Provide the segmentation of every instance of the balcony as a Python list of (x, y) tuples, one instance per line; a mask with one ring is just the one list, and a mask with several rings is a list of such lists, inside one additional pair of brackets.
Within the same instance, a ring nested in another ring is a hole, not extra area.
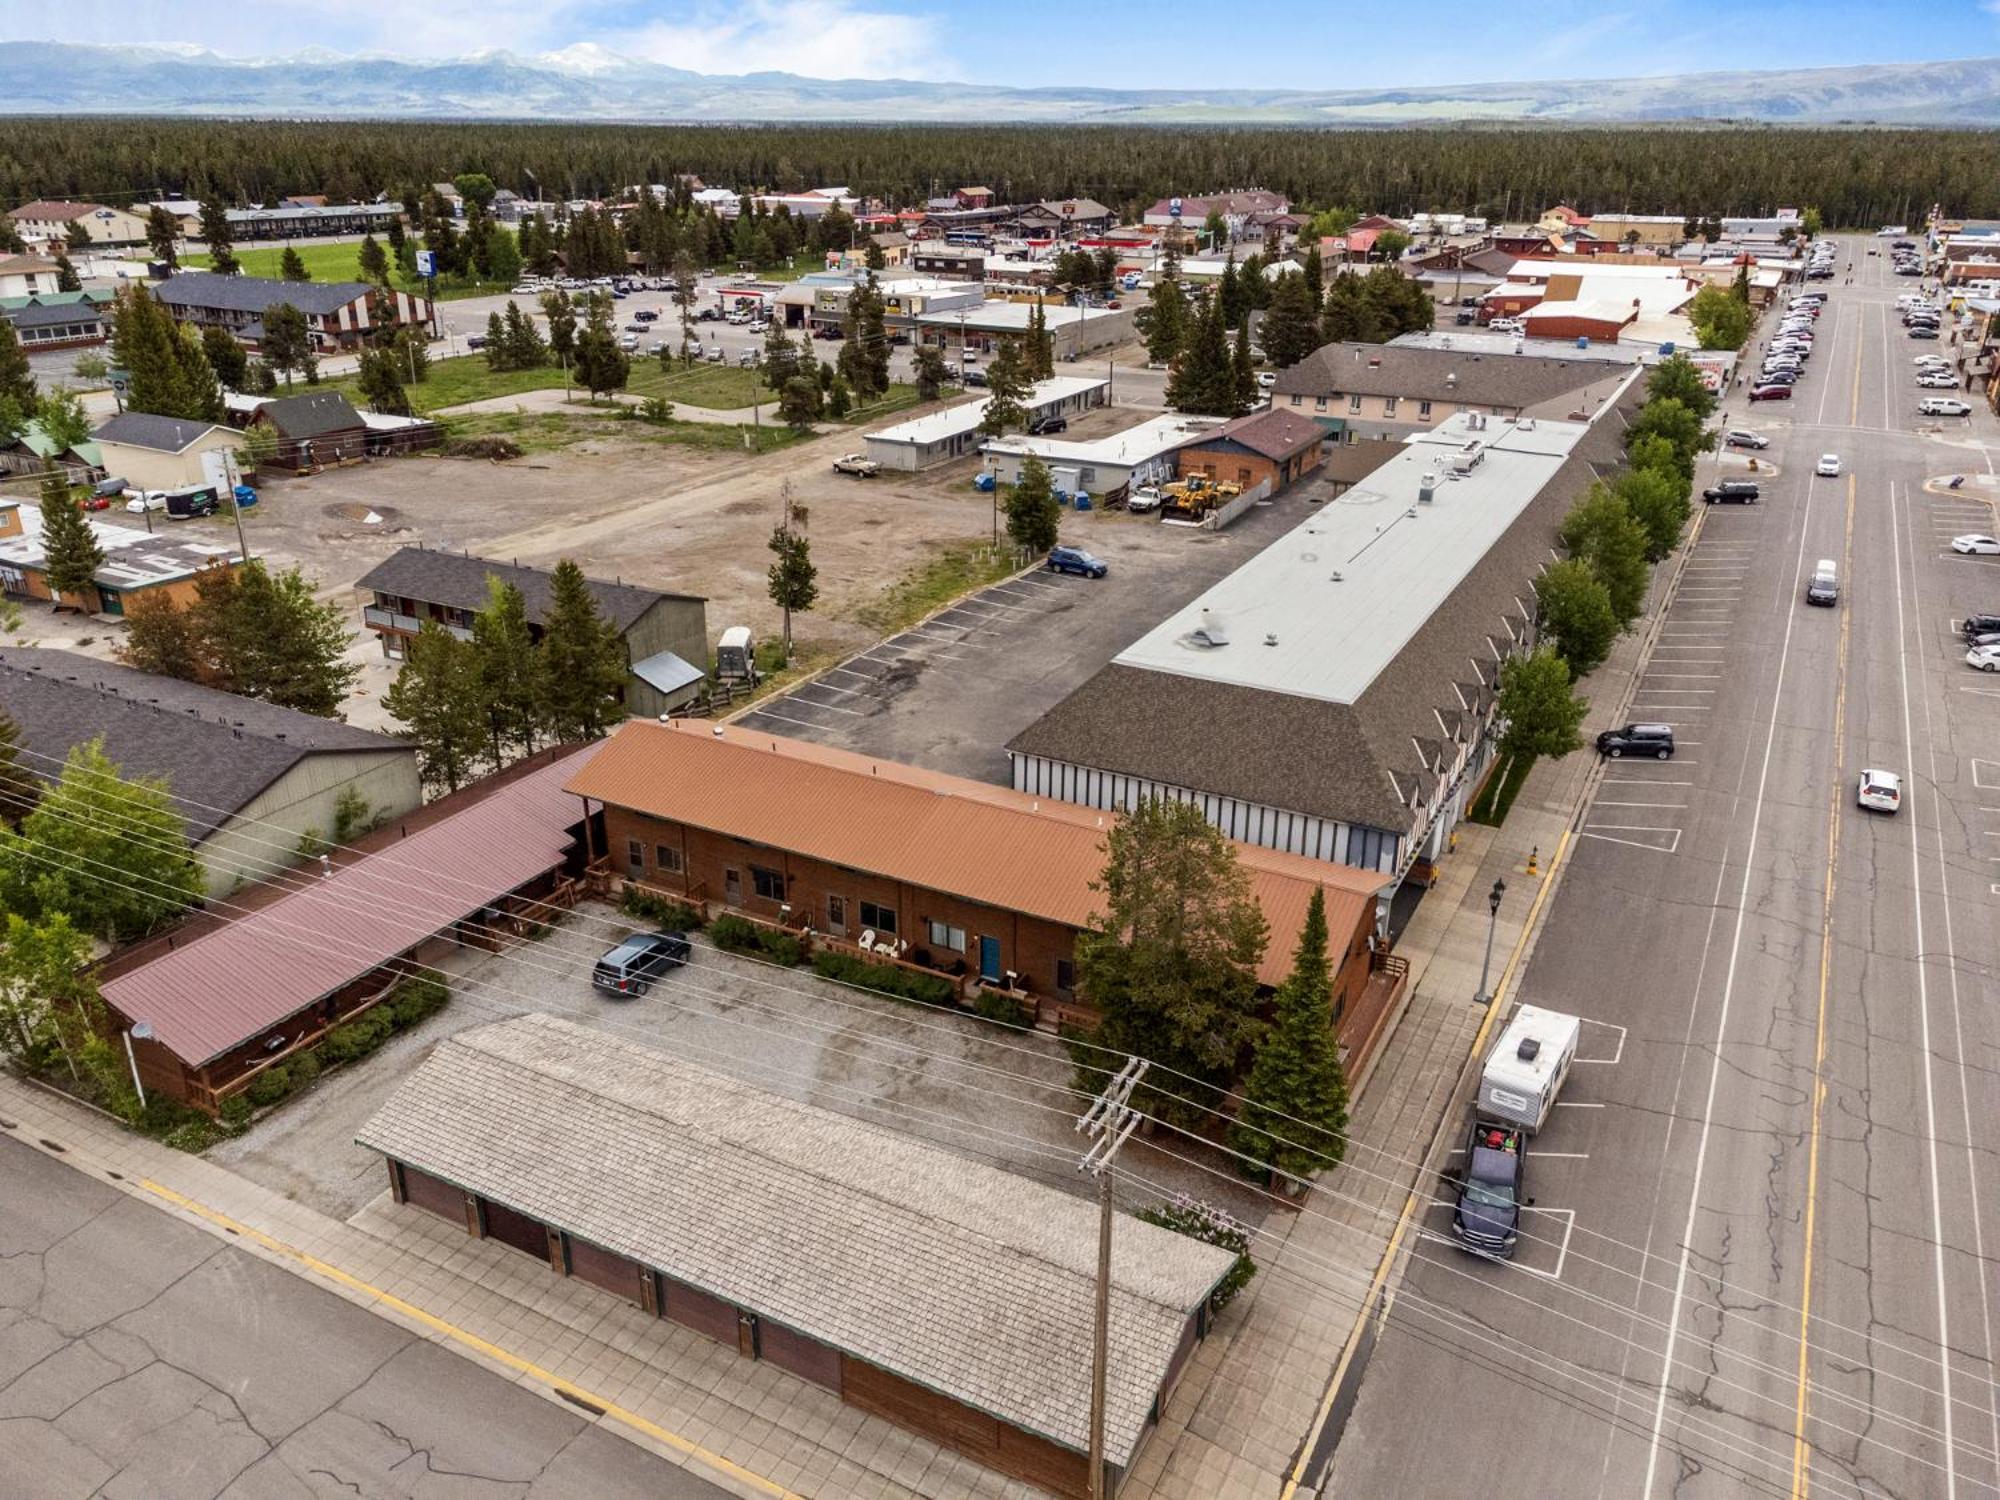
[[(373, 605), (363, 607), (363, 624), (374, 630), (416, 634), (424, 622), (421, 618)], [(473, 632), (468, 628), (441, 621), (433, 621), (461, 640), (471, 641)]]

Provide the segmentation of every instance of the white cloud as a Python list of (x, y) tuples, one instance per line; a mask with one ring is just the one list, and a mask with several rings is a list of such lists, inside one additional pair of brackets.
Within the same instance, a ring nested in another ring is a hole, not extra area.
[(656, 21), (604, 39), (605, 46), (668, 65), (705, 73), (736, 74), (760, 71), (782, 71), (823, 78), (905, 77), (933, 80), (958, 76), (944, 60), (938, 28), (933, 18), (868, 9), (852, 0), (749, 0), (725, 7), (702, 7), (683, 19)]

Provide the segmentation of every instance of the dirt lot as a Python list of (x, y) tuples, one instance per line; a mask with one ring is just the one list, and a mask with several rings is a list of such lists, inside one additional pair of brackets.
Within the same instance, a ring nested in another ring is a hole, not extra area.
[[(637, 1000), (610, 1000), (591, 989), (590, 964), (630, 926), (606, 905), (585, 905), (545, 940), (495, 955), (469, 950), (458, 955), (447, 1010), (360, 1063), (335, 1074), (209, 1155), (230, 1168), (336, 1217), (350, 1217), (384, 1189), (380, 1158), (352, 1143), (359, 1128), (441, 1039), (458, 1030), (535, 1009), (594, 1025), (785, 1095), (908, 1134), (1081, 1195), (1093, 1186), (1075, 1167), (1079, 1140), (1072, 1123), (1081, 1102), (1066, 1090), (1072, 1071), (1062, 1046), (1043, 1034), (1005, 1031), (974, 1018), (901, 1004), (835, 985), (803, 970), (781, 970), (722, 953), (698, 939), (693, 963)], [(1120, 1166), (1169, 1193), (1185, 1190), (1257, 1222), (1263, 1201), (1236, 1182), (1219, 1153), (1210, 1162), (1222, 1175), (1181, 1164), (1135, 1139)], [(1159, 1192), (1141, 1192), (1132, 1202), (1156, 1201)]]

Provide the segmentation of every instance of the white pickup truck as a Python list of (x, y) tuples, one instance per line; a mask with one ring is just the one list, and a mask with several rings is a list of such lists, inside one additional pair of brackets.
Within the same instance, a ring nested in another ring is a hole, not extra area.
[(880, 464), (863, 454), (848, 454), (834, 461), (832, 467), (834, 472), (860, 478), (874, 478), (880, 471)]

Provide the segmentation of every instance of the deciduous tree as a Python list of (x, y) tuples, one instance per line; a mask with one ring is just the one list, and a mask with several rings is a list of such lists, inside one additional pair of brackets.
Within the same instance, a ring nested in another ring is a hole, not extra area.
[(1722, 288), (1711, 285), (1700, 289), (1688, 306), (1687, 314), (1696, 331), (1698, 342), (1703, 349), (1739, 350), (1747, 340), (1752, 324), (1750, 308)]
[(59, 457), (90, 440), (94, 425), (84, 409), (80, 396), (66, 386), (56, 385), (42, 396), (37, 421), (41, 431)]
[(1558, 561), (1543, 571), (1534, 584), (1542, 633), (1569, 665), (1573, 676), (1580, 677), (1604, 661), (1621, 628), (1606, 588), (1585, 562), (1575, 558)]
[(0, 706), (0, 825), (16, 828), (39, 799), (41, 782), (33, 767), (24, 764), (19, 724)]
[(1657, 563), (1670, 555), (1679, 540), (1690, 514), (1686, 488), (1675, 471), (1656, 468), (1631, 468), (1612, 480), (1612, 490), (1625, 501), (1630, 513), (1643, 529), (1647, 538), (1646, 555), (1649, 562)]
[(1514, 657), (1502, 664), (1498, 711), (1506, 726), (1501, 745), (1509, 756), (1561, 758), (1581, 746), (1579, 730), (1588, 710), (1588, 701), (1572, 694), (1570, 667), (1553, 647), (1543, 646), (1524, 656)]
[(1606, 589), (1621, 629), (1635, 620), (1642, 609), (1649, 578), (1646, 531), (1631, 515), (1626, 502), (1600, 481), (1594, 483), (1584, 497), (1570, 510), (1559, 531), (1559, 540), (1570, 557), (1583, 561)]
[(1647, 402), (1670, 398), (1678, 401), (1700, 421), (1706, 421), (1715, 411), (1716, 399), (1704, 382), (1698, 368), (1684, 355), (1678, 353), (1654, 366), (1647, 379)]

